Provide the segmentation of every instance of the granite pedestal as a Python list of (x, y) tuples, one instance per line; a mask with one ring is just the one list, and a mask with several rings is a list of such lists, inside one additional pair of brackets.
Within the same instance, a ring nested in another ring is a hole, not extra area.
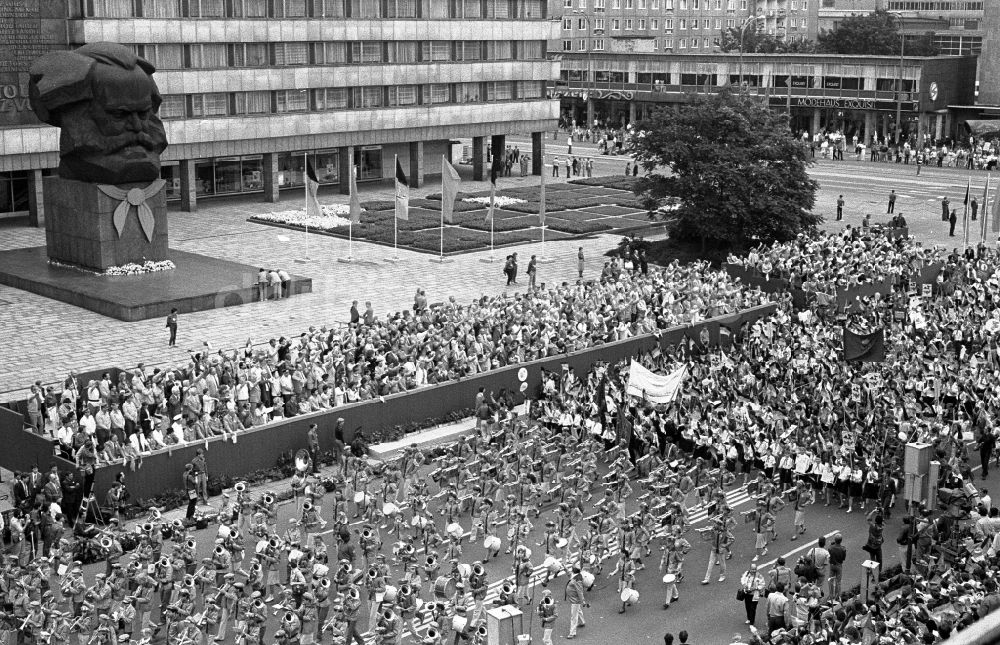
[[(102, 272), (113, 266), (168, 259), (168, 222), (164, 185), (147, 197), (142, 192), (155, 184), (127, 184), (100, 189), (97, 184), (65, 179), (57, 176), (44, 177), (45, 223), (48, 258), (64, 263)], [(152, 215), (152, 239), (147, 238), (140, 221), (140, 209)], [(125, 212), (119, 233), (115, 222), (115, 212), (121, 207)], [(114, 198), (104, 191), (117, 192), (129, 198)], [(134, 203), (143, 201), (142, 207)]]
[[(107, 276), (49, 263), (45, 247), (32, 247), (0, 252), (0, 283), (74, 305), (110, 317), (129, 322), (166, 316), (175, 306), (181, 314), (244, 304), (258, 301), (256, 267), (176, 250), (168, 250), (166, 258), (174, 262), (176, 269), (132, 276)], [(291, 296), (312, 292), (311, 278), (293, 275), (289, 289)]]

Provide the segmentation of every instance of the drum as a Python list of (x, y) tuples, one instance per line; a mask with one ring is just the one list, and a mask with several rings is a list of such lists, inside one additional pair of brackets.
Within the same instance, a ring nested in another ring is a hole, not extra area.
[(446, 529), (446, 533), (451, 536), (458, 538), (460, 538), (464, 535), (464, 531), (460, 525), (456, 521), (447, 525)]
[(314, 577), (321, 578), (328, 576), (329, 572), (329, 568), (326, 564), (317, 563), (313, 565), (312, 573)]
[(595, 583), (596, 580), (594, 575), (588, 571), (582, 571), (580, 575), (581, 575), (581, 579), (585, 588), (585, 590), (590, 591)]
[(304, 553), (300, 550), (292, 548), (288, 555), (288, 561), (290, 565), (295, 564), (303, 557)]
[(568, 540), (565, 538), (558, 538), (557, 542), (556, 543), (557, 548), (561, 549), (565, 548), (568, 544)]
[(220, 524), (217, 535), (217, 537), (225, 540), (230, 537), (230, 527), (224, 524)]
[(382, 511), (383, 515), (388, 516), (393, 516), (399, 512), (399, 508), (391, 502), (386, 502), (383, 506)]
[(496, 536), (487, 536), (484, 541), (483, 545), (484, 549), (489, 550), (498, 550), (502, 543), (500, 538)]
[(369, 497), (366, 493), (362, 491), (357, 491), (354, 496), (354, 502), (357, 504), (367, 503)]
[(551, 573), (556, 573), (562, 569), (561, 561), (554, 557), (555, 556), (547, 555), (542, 565), (544, 569), (547, 569)]
[(379, 592), (375, 592), (374, 596), (376, 604), (380, 604), (382, 603), (384, 599), (386, 594), (383, 590)]
[(269, 545), (267, 540), (260, 540), (256, 545), (255, 549), (255, 553), (259, 555), (265, 552)]
[(622, 590), (620, 598), (623, 603), (634, 603), (638, 601), (639, 597), (638, 591), (628, 588)]
[(386, 585), (384, 596), (384, 601), (388, 603), (393, 603), (397, 600), (398, 594), (398, 589), (395, 587), (390, 585)]
[(465, 563), (461, 563), (456, 566), (462, 578), (467, 579), (471, 576), (472, 570), (471, 566)]
[(415, 515), (411, 521), (411, 526), (417, 528), (425, 528), (428, 522), (426, 518), (419, 515)]
[(665, 584), (672, 584), (672, 583), (676, 582), (676, 575), (671, 573), (667, 573), (662, 579)]
[(452, 629), (456, 632), (460, 633), (465, 631), (468, 621), (467, 617), (458, 615), (455, 615), (452, 619)]
[(457, 588), (457, 585), (454, 579), (449, 576), (439, 576), (434, 583), (434, 597), (442, 600), (452, 598), (456, 592)]

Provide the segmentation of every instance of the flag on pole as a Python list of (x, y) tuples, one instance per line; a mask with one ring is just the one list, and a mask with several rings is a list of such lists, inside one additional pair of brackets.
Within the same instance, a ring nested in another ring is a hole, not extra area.
[(539, 216), (539, 225), (543, 227), (545, 226), (546, 217), (545, 186), (545, 174), (544, 161), (542, 164), (542, 171), (540, 175), (540, 193)]
[(987, 180), (984, 187), (984, 191), (981, 206), (983, 210), (980, 217), (981, 221), (980, 225), (981, 229), (981, 243), (985, 243), (987, 238), (988, 216), (987, 210), (989, 202), (990, 176), (988, 175)]
[(454, 224), (454, 206), (461, 182), (460, 177), (456, 169), (448, 161), (442, 154), (442, 215), (443, 221), (449, 224)]
[(497, 169), (496, 156), (494, 158), (494, 162), (491, 166), (490, 181), (491, 182), (489, 199), (489, 206), (487, 211), (486, 222), (492, 222), (494, 218), (494, 208), (496, 192)]
[(845, 361), (878, 362), (885, 362), (886, 352), (883, 329), (878, 329), (874, 332), (867, 334), (859, 334), (851, 331), (844, 327), (843, 332), (843, 349)]
[(397, 156), (395, 160), (396, 171), (395, 178), (395, 218), (401, 220), (408, 221), (408, 212), (409, 188), (408, 181)]
[[(993, 219), (992, 230), (995, 233), (1000, 233), (1000, 190), (995, 190), (993, 198), (992, 221)], [(984, 211), (987, 206), (984, 203)], [(987, 213), (984, 212), (984, 218)]]
[(317, 194), (319, 183), (311, 162), (307, 161), (306, 168), (305, 195), (306, 208), (305, 208), (307, 217), (318, 217), (322, 215), (322, 211), (319, 204)]
[(353, 224), (360, 224), (361, 212), (360, 198), (358, 194), (355, 171), (352, 163), (349, 172), (349, 194), (350, 192), (349, 204), (350, 222)]
[(969, 207), (971, 195), (971, 176), (967, 181), (967, 188), (964, 200), (963, 219), (963, 236), (964, 238), (963, 243), (965, 248), (968, 248), (969, 238)]

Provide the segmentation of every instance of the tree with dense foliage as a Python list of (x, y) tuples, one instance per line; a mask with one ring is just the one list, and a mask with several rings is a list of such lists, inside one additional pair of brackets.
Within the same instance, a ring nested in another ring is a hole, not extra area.
[(807, 176), (808, 148), (791, 134), (787, 115), (771, 112), (757, 97), (724, 89), (715, 95), (696, 94), (677, 112), (665, 109), (657, 111), (650, 120), (637, 124), (630, 150), (646, 173), (634, 188), (637, 195), (658, 200), (675, 197), (680, 200), (667, 225), (672, 239), (700, 242), (703, 249), (710, 243), (742, 248), (758, 244), (792, 239), (799, 233), (813, 233), (822, 219), (812, 212), (818, 183)]
[[(787, 39), (779, 39), (773, 34), (769, 34), (749, 27), (743, 35), (742, 50), (746, 53), (814, 53), (818, 47), (814, 41), (799, 38)], [(741, 48), (741, 36), (739, 28), (731, 28), (723, 32), (720, 47), (721, 52), (739, 52)]]
[[(899, 17), (883, 9), (879, 9), (869, 14), (857, 14), (846, 17), (832, 30), (824, 30), (818, 37), (818, 45), (821, 52), (841, 54), (870, 55), (899, 55), (902, 42), (899, 29)], [(929, 32), (920, 37), (906, 37), (905, 54), (913, 56), (937, 56), (940, 50), (933, 42), (933, 34)]]

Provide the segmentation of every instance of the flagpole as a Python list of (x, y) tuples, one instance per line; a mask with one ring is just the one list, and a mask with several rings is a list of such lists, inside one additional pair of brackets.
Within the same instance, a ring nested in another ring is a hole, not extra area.
[(984, 189), (983, 201), (981, 206), (982, 210), (980, 227), (981, 229), (980, 244), (986, 246), (989, 214), (989, 196), (991, 176), (988, 174), (986, 183)]
[[(398, 160), (398, 155), (394, 155), (394, 160), (393, 169), (395, 180), (395, 204), (393, 221), (394, 225), (394, 245), (393, 243), (394, 252), (392, 258), (385, 258), (386, 262), (394, 263), (399, 261), (398, 252), (398, 230), (399, 208), (399, 190), (400, 182), (398, 173), (401, 172)], [(407, 189), (407, 206), (408, 204), (408, 187)]]
[(968, 249), (969, 232), (968, 230), (969, 219), (968, 221), (969, 213), (969, 203), (971, 196), (971, 175), (967, 181), (967, 189), (964, 202), (963, 225), (963, 251)]
[(348, 170), (349, 194), (349, 234), (348, 238), (349, 244), (349, 255), (345, 258), (338, 258), (338, 262), (349, 264), (355, 262), (353, 255), (353, 225), (357, 220), (360, 224), (360, 217), (361, 211), (356, 182), (355, 167), (352, 159)]
[(430, 258), (431, 262), (440, 264), (449, 263), (454, 260), (444, 258), (443, 248), (445, 225), (445, 213), (447, 208), (449, 213), (448, 223), (453, 224), (454, 202), (457, 196), (458, 188), (461, 182), (459, 175), (450, 162), (448, 157), (441, 155), (441, 213), (439, 258)]
[(545, 234), (547, 226), (546, 223), (546, 211), (545, 172), (544, 153), (541, 156), (541, 164), (539, 206), (539, 222), (541, 229), (541, 249), (540, 256), (536, 261), (540, 264), (548, 264), (555, 261), (545, 255)]

